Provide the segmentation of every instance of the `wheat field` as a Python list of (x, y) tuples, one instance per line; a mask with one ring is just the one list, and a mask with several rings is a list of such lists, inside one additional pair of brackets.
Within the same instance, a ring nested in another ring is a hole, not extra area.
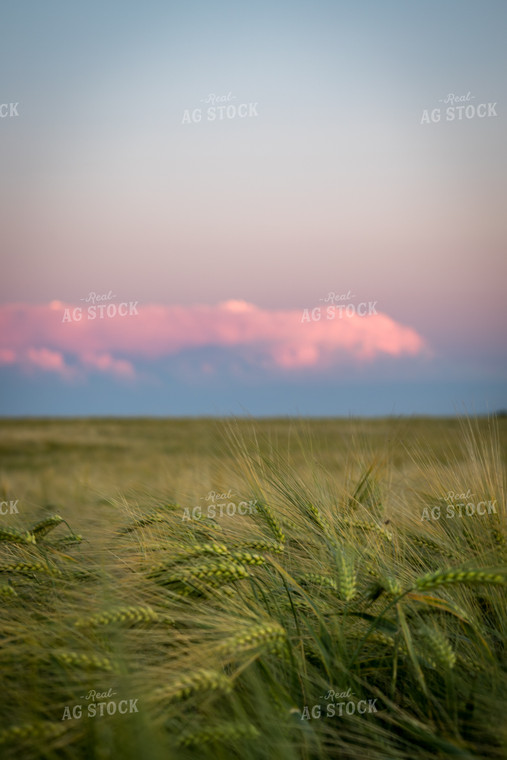
[(499, 418), (334, 420), (260, 419), (152, 419), (0, 420), (0, 615), (0, 757), (8, 758), (160, 760), (189, 758), (398, 760), (506, 758), (506, 634), (507, 537), (505, 520), (507, 421)]

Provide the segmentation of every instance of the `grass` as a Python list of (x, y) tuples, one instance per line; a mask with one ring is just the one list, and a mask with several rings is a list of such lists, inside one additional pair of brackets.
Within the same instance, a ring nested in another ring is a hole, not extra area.
[[(209, 420), (94, 420), (2, 421), (1, 498), (18, 501), (18, 514), (0, 515), (0, 754), (4, 758), (134, 759), (190, 758), (404, 760), (505, 758), (507, 741), (503, 720), (507, 687), (505, 654), (507, 566), (504, 470), (507, 422), (502, 420), (242, 420), (233, 423)], [(469, 490), (473, 502), (493, 502), (496, 511), (459, 517), (422, 520), (425, 506), (446, 505), (445, 495)], [(255, 503), (255, 509), (208, 517), (205, 508), (210, 491), (232, 494), (229, 501)], [(185, 508), (202, 505), (202, 518), (184, 520)]]

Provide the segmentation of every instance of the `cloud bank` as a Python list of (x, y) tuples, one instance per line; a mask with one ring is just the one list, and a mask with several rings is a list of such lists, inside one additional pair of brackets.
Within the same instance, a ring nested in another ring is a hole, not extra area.
[(177, 357), (185, 352), (208, 348), (205, 372), (209, 370), (209, 349), (228, 349), (242, 358), (246, 363), (269, 372), (293, 373), (308, 370), (318, 373), (336, 365), (360, 365), (384, 356), (398, 357), (419, 355), (429, 350), (423, 338), (413, 329), (399, 323), (382, 313), (312, 321), (302, 319), (303, 309), (280, 310), (260, 308), (244, 301), (230, 300), (216, 305), (182, 305), (136, 304), (121, 312), (112, 305), (109, 311), (96, 309), (93, 317), (82, 307), (57, 301), (41, 305), (13, 303), (0, 306), (0, 365), (16, 366), (27, 372), (53, 372), (67, 380), (93, 372), (99, 372), (122, 378), (136, 378), (136, 362), (150, 363), (165, 357)]

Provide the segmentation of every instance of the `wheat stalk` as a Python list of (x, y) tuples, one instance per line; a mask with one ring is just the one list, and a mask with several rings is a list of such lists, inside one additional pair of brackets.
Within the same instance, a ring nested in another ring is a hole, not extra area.
[(52, 541), (48, 545), (53, 548), (57, 548), (61, 546), (70, 546), (75, 545), (80, 543), (84, 540), (82, 535), (75, 534), (61, 537)]
[(189, 747), (213, 742), (222, 745), (227, 741), (236, 741), (242, 739), (256, 739), (259, 735), (259, 731), (251, 724), (247, 723), (243, 724), (239, 723), (235, 723), (203, 729), (196, 731), (185, 732), (178, 740), (178, 744), (183, 747)]
[(411, 542), (422, 547), (430, 549), (434, 552), (436, 551), (445, 556), (451, 559), (455, 559), (456, 553), (452, 551), (433, 540), (425, 536), (418, 535), (414, 534), (410, 534), (409, 537)]
[(150, 607), (146, 605), (144, 606), (134, 606), (117, 608), (107, 612), (94, 614), (86, 618), (80, 618), (73, 624), (77, 627), (96, 627), (114, 624), (131, 625), (142, 623), (160, 622), (162, 618)]
[(0, 743), (6, 743), (13, 740), (17, 741), (29, 738), (33, 738), (39, 740), (53, 738), (58, 736), (66, 730), (66, 726), (61, 724), (40, 721), (42, 722), (27, 723), (10, 727), (0, 731)]
[(156, 581), (165, 586), (176, 586), (175, 590), (181, 595), (190, 595), (196, 590), (201, 593), (206, 591), (206, 585), (216, 588), (233, 581), (244, 579), (250, 577), (243, 565), (230, 561), (218, 561), (199, 566), (184, 568), (170, 575), (159, 575)]
[(337, 560), (338, 582), (338, 592), (340, 599), (346, 602), (350, 601), (355, 598), (357, 588), (356, 575), (353, 558), (348, 555), (343, 549), (338, 554)]
[(239, 562), (240, 564), (253, 565), (262, 565), (266, 564), (266, 559), (262, 556), (258, 554), (245, 551), (231, 551), (230, 555), (233, 560)]
[(60, 515), (56, 514), (46, 518), (34, 525), (31, 529), (31, 531), (34, 535), (37, 541), (42, 538), (61, 523), (63, 519)]
[(391, 575), (387, 575), (380, 578), (380, 583), (383, 587), (386, 592), (391, 595), (396, 596), (401, 594), (403, 590), (401, 584), (396, 578)]
[(387, 530), (382, 526), (375, 523), (369, 523), (361, 521), (356, 521), (346, 518), (341, 518), (341, 522), (343, 522), (347, 527), (364, 530), (365, 531), (374, 531), (380, 533), (387, 540), (391, 542), (393, 541), (393, 535)]
[(36, 572), (40, 572), (51, 575), (62, 575), (61, 571), (54, 567), (50, 567), (41, 563), (19, 562), (21, 563), (0, 565), (0, 572), (10, 573), (9, 572), (21, 574), (30, 574)]
[(273, 510), (266, 504), (258, 501), (257, 506), (257, 512), (262, 516), (274, 535), (277, 541), (281, 544), (285, 544), (285, 535), (278, 520), (275, 516)]
[(243, 567), (233, 562), (227, 561), (218, 561), (192, 567), (182, 568), (177, 572), (165, 578), (165, 582), (169, 583), (173, 581), (184, 580), (191, 578), (196, 578), (202, 580), (209, 580), (211, 581), (225, 577), (234, 576), (238, 573), (244, 573)]
[(299, 577), (299, 581), (302, 583), (314, 584), (322, 587), (331, 589), (338, 592), (338, 585), (336, 581), (328, 576), (315, 573), (306, 573)]
[(272, 541), (266, 540), (252, 540), (239, 543), (237, 546), (238, 549), (248, 549), (250, 548), (259, 551), (271, 552), (275, 553), (280, 554), (284, 552), (284, 544), (279, 542)]
[(160, 687), (153, 692), (153, 696), (158, 699), (169, 699), (174, 701), (188, 698), (193, 694), (205, 691), (219, 691), (225, 694), (232, 693), (232, 680), (220, 672), (215, 670), (200, 669), (190, 675), (183, 676), (175, 682), (166, 686)]
[(449, 569), (447, 570), (439, 570), (435, 572), (426, 574), (416, 580), (413, 588), (421, 590), (427, 590), (444, 584), (459, 583), (477, 583), (506, 584), (506, 576), (497, 572), (481, 570), (459, 570)]
[(0, 596), (10, 597), (17, 596), (18, 596), (17, 593), (13, 587), (9, 585), (5, 584), (0, 584)]
[(307, 506), (309, 512), (313, 520), (320, 528), (324, 534), (331, 542), (335, 542), (335, 538), (328, 522), (317, 507), (310, 503)]
[(231, 637), (219, 647), (219, 652), (223, 654), (236, 654), (249, 649), (260, 647), (278, 645), (286, 641), (286, 633), (283, 627), (277, 623), (274, 622), (257, 625), (238, 633)]
[(154, 524), (167, 522), (167, 515), (162, 513), (158, 510), (150, 513), (126, 526), (120, 528), (119, 533), (121, 534), (130, 533), (140, 528)]
[(428, 646), (431, 652), (432, 657), (436, 660), (438, 665), (445, 670), (451, 670), (456, 665), (456, 655), (451, 645), (442, 631), (438, 627), (431, 628), (427, 626), (420, 629), (421, 633), (426, 640), (425, 642)]
[(177, 544), (178, 547), (185, 549), (182, 553), (174, 556), (171, 560), (152, 565), (149, 571), (150, 575), (155, 575), (166, 572), (170, 568), (179, 563), (202, 555), (225, 556), (229, 555), (229, 550), (225, 544), (217, 543), (206, 543), (201, 545), (197, 544), (190, 547), (186, 548), (185, 544)]
[(31, 532), (27, 531), (23, 532), (14, 528), (0, 528), (0, 541), (4, 541), (12, 543), (31, 544), (35, 544), (35, 536)]
[(51, 656), (57, 660), (61, 664), (68, 666), (73, 666), (80, 667), (84, 669), (97, 669), (111, 672), (115, 670), (113, 664), (109, 658), (96, 655), (91, 655), (70, 651), (64, 651), (62, 652), (52, 652)]

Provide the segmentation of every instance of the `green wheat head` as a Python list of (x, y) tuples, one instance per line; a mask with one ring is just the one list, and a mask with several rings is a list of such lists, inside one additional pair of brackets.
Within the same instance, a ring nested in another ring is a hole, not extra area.
[(144, 624), (160, 622), (162, 618), (148, 605), (142, 606), (133, 606), (117, 608), (107, 612), (99, 613), (83, 618), (78, 619), (74, 624), (76, 627), (85, 628), (90, 628), (111, 625), (116, 625), (129, 626), (137, 624)]
[(464, 583), (472, 583), (495, 584), (505, 585), (507, 581), (506, 575), (491, 571), (483, 570), (458, 570), (450, 569), (448, 570), (440, 570), (426, 574), (416, 580), (414, 587), (419, 590), (428, 590), (445, 584)]
[(63, 518), (59, 515), (55, 514), (55, 515), (50, 516), (37, 523), (31, 528), (31, 531), (34, 535), (37, 542), (46, 535), (61, 523), (63, 522)]
[(14, 528), (0, 528), (0, 541), (11, 542), (9, 543), (31, 544), (35, 544), (36, 540), (34, 534), (28, 531), (21, 531)]
[(176, 701), (188, 698), (194, 694), (199, 694), (205, 691), (218, 691), (224, 694), (231, 694), (233, 687), (231, 679), (221, 672), (214, 670), (200, 669), (191, 674), (183, 676), (174, 682), (158, 688), (153, 692), (153, 696), (158, 700), (167, 700)]

